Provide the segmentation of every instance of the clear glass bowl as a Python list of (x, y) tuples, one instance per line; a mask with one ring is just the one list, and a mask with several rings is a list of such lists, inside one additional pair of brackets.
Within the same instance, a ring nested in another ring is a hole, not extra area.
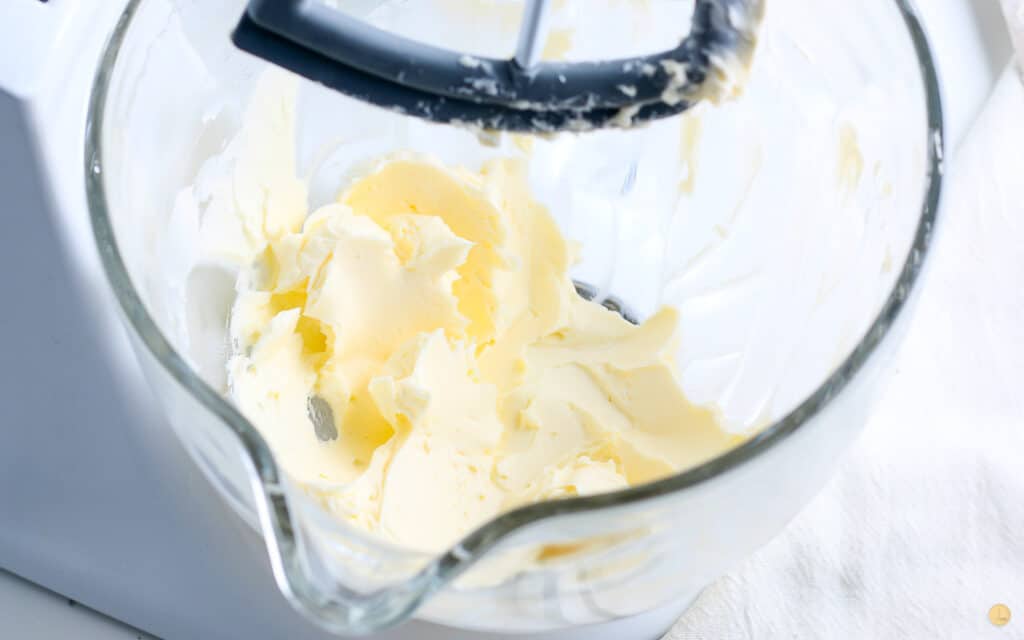
[[(941, 108), (930, 50), (912, 6), (902, 0), (829, 1), (771, 0), (751, 79), (739, 100), (633, 130), (564, 135), (523, 144), (507, 138), (487, 144), (470, 131), (409, 121), (303, 82), (300, 90), (298, 159), (315, 204), (332, 195), (355, 162), (396, 149), (423, 151), (472, 167), (489, 157), (519, 153), (530, 162), (531, 185), (567, 235), (583, 244), (582, 259), (571, 275), (591, 294), (644, 317), (664, 303), (681, 309), (680, 381), (693, 400), (715, 406), (729, 429), (748, 430), (750, 437), (730, 451), (663, 480), (613, 493), (532, 504), (495, 517), (438, 556), (397, 548), (333, 520), (289, 481), (256, 429), (224, 396), (225, 324), (233, 293), (233, 273), (221, 265), (190, 262), (190, 238), (169, 222), (175, 198), (238, 129), (239, 115), (266, 64), (235, 50), (227, 37), (244, 8), (241, 1), (132, 0), (108, 43), (91, 98), (85, 156), (88, 196), (97, 245), (154, 393), (195, 462), (232, 508), (263, 535), (279, 588), (294, 605), (329, 630), (366, 633), (413, 615), (463, 628), (530, 631), (597, 623), (659, 609), (665, 625), (706, 585), (776, 534), (825, 482), (839, 454), (861, 428), (890, 363), (932, 232), (939, 200), (943, 146)], [(642, 40), (665, 23), (654, 14), (663, 3), (637, 3), (630, 17), (595, 23), (598, 11), (626, 3), (562, 3), (560, 46), (570, 56), (594, 56), (611, 31)], [(516, 29), (479, 18), (485, 8), (516, 16), (514, 2), (440, 1), (451, 36), (477, 54), (510, 47)], [(393, 25), (414, 35), (431, 23), (406, 13)], [(363, 11), (375, 3), (353, 2), (348, 8)], [(573, 46), (571, 25), (582, 25)]]

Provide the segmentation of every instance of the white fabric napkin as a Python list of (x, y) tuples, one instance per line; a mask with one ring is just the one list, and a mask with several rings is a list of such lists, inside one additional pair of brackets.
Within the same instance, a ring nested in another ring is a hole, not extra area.
[[(1024, 90), (1016, 68), (1007, 70), (946, 173), (945, 204), (915, 318), (900, 352), (898, 369), (863, 434), (829, 484), (783, 534), (709, 589), (667, 636), (666, 640), (765, 638), (915, 638), (1024, 639)], [(1010, 607), (1011, 620), (1001, 628), (989, 622), (989, 609), (999, 602)]]

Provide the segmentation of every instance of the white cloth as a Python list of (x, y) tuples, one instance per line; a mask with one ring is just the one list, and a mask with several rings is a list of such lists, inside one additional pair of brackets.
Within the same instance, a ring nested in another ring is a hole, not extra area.
[[(667, 636), (666, 640), (764, 638), (915, 638), (1024, 639), (1024, 106), (1024, 91), (1015, 68), (1007, 71), (947, 171), (944, 209), (916, 314), (900, 352), (897, 371), (865, 430), (829, 484), (781, 536), (707, 590)], [(1006, 603), (1012, 618), (1003, 628), (991, 624), (987, 614), (995, 603)]]

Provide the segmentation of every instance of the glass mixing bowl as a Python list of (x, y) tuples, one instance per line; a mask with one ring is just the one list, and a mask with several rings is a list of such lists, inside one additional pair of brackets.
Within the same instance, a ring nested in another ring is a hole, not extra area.
[[(704, 586), (770, 539), (823, 486), (839, 455), (861, 428), (887, 372), (931, 236), (940, 190), (943, 145), (941, 109), (932, 57), (914, 10), (902, 0), (770, 0), (751, 77), (739, 99), (632, 130), (569, 134), (526, 140), (413, 121), (301, 82), (296, 160), (315, 206), (332, 197), (354, 164), (396, 149), (429, 152), (447, 162), (473, 167), (493, 156), (516, 155), (528, 161), (531, 186), (569, 238), (581, 242), (582, 255), (572, 274), (582, 292), (642, 319), (666, 303), (681, 310), (680, 380), (692, 400), (714, 407), (728, 429), (749, 434), (743, 443), (702, 464), (649, 484), (611, 493), (532, 504), (495, 517), (437, 556), (395, 547), (334, 520), (290, 481), (253, 425), (225, 398), (226, 320), (234, 295), (234, 272), (224, 265), (197, 259), (195, 229), (174, 220), (174, 203), (215, 166), (267, 64), (235, 50), (228, 36), (244, 8), (240, 0), (131, 0), (108, 44), (91, 95), (85, 156), (88, 196), (96, 241), (146, 375), (173, 428), (200, 468), (237, 514), (263, 535), (276, 580), (288, 601), (328, 630), (365, 633), (413, 616), (465, 628), (528, 632), (596, 623), (648, 613), (650, 635), (667, 627)], [(685, 2), (577, 2), (558, 3), (548, 55), (572, 58), (610, 57), (662, 46), (685, 33)], [(475, 53), (510, 52), (519, 6), (506, 0), (439, 0), (420, 3), (338, 2), (402, 33)]]

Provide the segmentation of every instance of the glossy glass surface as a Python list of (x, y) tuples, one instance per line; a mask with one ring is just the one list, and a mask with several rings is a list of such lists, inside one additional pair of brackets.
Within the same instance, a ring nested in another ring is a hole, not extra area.
[[(394, 624), (415, 611), (426, 618), (464, 627), (535, 630), (590, 623), (633, 615), (666, 603), (687, 603), (701, 588), (777, 532), (825, 481), (836, 457), (861, 426), (898, 335), (934, 226), (941, 182), (942, 118), (934, 69), (921, 28), (908, 2), (879, 0), (862, 3), (776, 1), (768, 6), (775, 29), (743, 99), (689, 122), (667, 121), (635, 132), (607, 132), (535, 142), (530, 162), (535, 188), (566, 234), (584, 246), (573, 278), (644, 317), (662, 304), (677, 305), (684, 317), (680, 364), (684, 387), (698, 401), (714, 403), (731, 428), (756, 430), (741, 446), (667, 479), (619, 492), (530, 505), (496, 517), (437, 557), (396, 548), (337, 523), (288, 481), (256, 429), (223, 395), (223, 361), (195, 324), (205, 312), (223, 318), (233, 290), (230, 276), (209, 265), (180, 267), (164, 243), (165, 220), (175, 196), (230, 136), (262, 65), (232, 49), (226, 34), (243, 3), (133, 0), (110, 40), (92, 92), (84, 165), (96, 242), (152, 386), (185, 446), (234, 510), (262, 532), (280, 588), (293, 603), (327, 628), (358, 633)], [(354, 161), (402, 147), (431, 151), (451, 162), (471, 165), (511, 147), (482, 145), (474, 133), (413, 123), (304, 84), (306, 113), (360, 114), (358, 118), (307, 117), (315, 137), (340, 141), (316, 164), (306, 148), (313, 201), (326, 196)]]

